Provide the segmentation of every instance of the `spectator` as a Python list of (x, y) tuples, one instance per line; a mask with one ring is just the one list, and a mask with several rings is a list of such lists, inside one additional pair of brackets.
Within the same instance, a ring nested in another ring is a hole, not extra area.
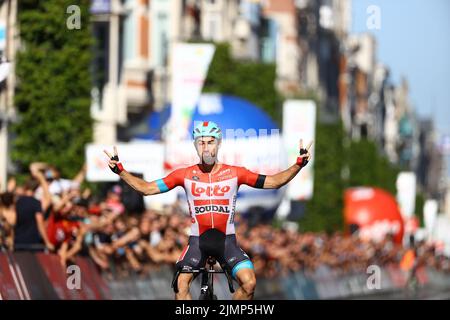
[[(38, 163), (32, 163), (29, 168), (32, 176), (32, 177), (36, 179), (39, 183), (38, 191), (39, 190), (41, 190), (42, 194), (41, 196), (36, 198), (40, 198), (41, 203), (41, 207), (46, 217), (48, 217), (51, 204), (52, 204), (51, 194), (49, 188), (48, 182), (45, 178), (44, 174), (40, 169), (40, 167), (36, 164)], [(34, 195), (36, 196), (37, 191)]]
[[(79, 185), (84, 177), (83, 168), (75, 182), (65, 179), (61, 179), (56, 169), (46, 164), (37, 163), (29, 166), (33, 178), (23, 186), (17, 186), (14, 178), (8, 181), (8, 190), (13, 192), (0, 195), (0, 242), (6, 243), (4, 238), (9, 239), (10, 245), (5, 245), (11, 248), (14, 240), (18, 249), (24, 244), (44, 243), (49, 249), (55, 249), (63, 265), (72, 262), (77, 255), (82, 254), (90, 257), (100, 269), (108, 273), (115, 269), (123, 275), (128, 275), (132, 271), (142, 274), (153, 270), (163, 264), (173, 265), (179, 257), (188, 240), (187, 233), (190, 227), (190, 219), (185, 216), (178, 204), (165, 207), (161, 212), (150, 210), (138, 217), (127, 214), (122, 200), (122, 190), (117, 184), (108, 193), (105, 199), (91, 199), (90, 190), (80, 190)], [(365, 273), (368, 265), (375, 264), (381, 267), (394, 266), (398, 268), (406, 250), (394, 243), (392, 235), (379, 242), (363, 241), (356, 234), (345, 236), (341, 233), (328, 234), (324, 233), (300, 233), (292, 229), (277, 229), (268, 224), (257, 224), (251, 225), (237, 213), (235, 220), (240, 245), (252, 258), (257, 276), (270, 278), (287, 275), (293, 272), (302, 272), (314, 278), (323, 278), (331, 275), (338, 276), (354, 273)], [(448, 258), (432, 244), (421, 241), (416, 244), (417, 265), (431, 267), (444, 272), (450, 272), (450, 263)], [(40, 202), (33, 198), (33, 192), (39, 183)], [(43, 213), (48, 214), (46, 240), (42, 233), (45, 228)], [(49, 188), (48, 181), (56, 187)]]
[(16, 203), (15, 217), (12, 220), (14, 228), (14, 246), (15, 250), (22, 249), (29, 249), (44, 244), (48, 250), (52, 251), (54, 250), (54, 246), (49, 240), (47, 236), (41, 204), (37, 199), (33, 197), (34, 193), (40, 184), (34, 179), (29, 179), (24, 186), (24, 195), (19, 197)]
[(107, 193), (107, 196), (103, 206), (105, 208), (107, 208), (115, 212), (122, 214), (125, 212), (125, 207), (121, 201), (122, 188), (120, 186), (116, 185)]
[[(60, 197), (63, 193), (68, 191), (72, 189), (78, 189), (84, 180), (86, 172), (86, 167), (85, 163), (77, 174), (73, 179), (67, 179), (61, 178), (60, 171), (56, 167), (43, 162), (35, 162), (30, 165), (30, 169), (32, 167), (37, 171), (43, 171), (45, 178), (49, 184), (49, 191), (52, 196)], [(37, 197), (41, 198), (44, 192), (40, 187), (37, 191)]]
[(62, 199), (54, 211), (49, 218), (47, 228), (48, 239), (52, 244), (60, 257), (62, 264), (65, 268), (67, 261), (71, 261), (72, 259), (81, 249), (83, 237), (82, 222), (82, 217), (77, 216), (76, 213), (77, 213), (75, 204), (71, 200), (77, 195), (72, 192), (64, 195)]
[(14, 237), (13, 228), (15, 222), (14, 220), (16, 215), (15, 210), (15, 203), (14, 194), (11, 192), (6, 192), (1, 194), (0, 195), (0, 248), (4, 248), (12, 250), (13, 246)]
[(112, 236), (112, 246), (115, 251), (116, 256), (125, 257), (132, 269), (136, 272), (142, 271), (142, 268), (137, 258), (136, 257), (135, 252), (140, 253), (141, 251), (139, 247), (138, 241), (140, 237), (139, 230), (136, 226), (130, 224), (127, 226), (126, 222), (124, 217), (118, 217), (115, 222), (115, 232)]

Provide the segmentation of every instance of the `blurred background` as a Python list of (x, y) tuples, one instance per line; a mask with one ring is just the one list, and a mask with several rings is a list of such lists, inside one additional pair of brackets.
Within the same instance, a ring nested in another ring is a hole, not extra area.
[[(127, 170), (149, 181), (163, 177), (177, 168), (194, 164), (198, 160), (189, 135), (196, 121), (215, 121), (225, 134), (218, 160), (265, 174), (273, 174), (290, 166), (297, 157), (299, 139), (314, 141), (311, 162), (286, 186), (277, 190), (256, 190), (242, 185), (238, 195), (236, 220), (238, 243), (252, 258), (258, 280), (255, 299), (337, 299), (368, 298), (449, 299), (450, 293), (450, 95), (447, 82), (450, 74), (449, 1), (325, 0), (2, 0), (0, 8), (0, 299), (173, 299), (170, 286), (175, 264), (187, 243), (190, 222), (184, 192), (181, 187), (164, 194), (143, 198), (110, 171), (103, 151), (117, 145), (120, 159)], [(230, 298), (225, 277), (215, 277), (218, 299)], [(73, 265), (81, 269), (81, 290), (67, 284)], [(198, 283), (194, 283), (192, 293), (198, 294)]]

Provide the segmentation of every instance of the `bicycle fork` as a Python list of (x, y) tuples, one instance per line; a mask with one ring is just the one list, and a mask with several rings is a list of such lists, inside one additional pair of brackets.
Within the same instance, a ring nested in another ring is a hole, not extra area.
[[(204, 272), (203, 274), (202, 272), (201, 287), (200, 294), (203, 295), (212, 295), (213, 291), (213, 272)], [(214, 270), (213, 266), (211, 264), (209, 270), (212, 271)]]

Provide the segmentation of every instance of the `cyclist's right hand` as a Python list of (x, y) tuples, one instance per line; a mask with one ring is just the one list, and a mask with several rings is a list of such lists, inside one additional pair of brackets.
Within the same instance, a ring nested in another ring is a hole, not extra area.
[(109, 160), (108, 164), (110, 168), (114, 173), (119, 174), (124, 170), (123, 166), (119, 161), (119, 159), (116, 146), (114, 146), (114, 155), (112, 156), (108, 151), (104, 150), (105, 154), (108, 156)]

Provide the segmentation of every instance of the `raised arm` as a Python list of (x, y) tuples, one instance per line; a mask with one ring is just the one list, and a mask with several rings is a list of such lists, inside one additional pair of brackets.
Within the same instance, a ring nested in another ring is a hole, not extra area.
[(46, 168), (46, 163), (35, 162), (31, 164), (29, 168), (32, 175), (32, 176), (38, 180), (43, 192), (42, 198), (41, 200), (41, 204), (43, 212), (44, 212), (48, 209), (51, 204), (51, 194), (50, 194), (48, 182), (46, 180), (44, 174), (40, 171)]
[(86, 164), (83, 164), (82, 168), (80, 170), (77, 174), (72, 180), (74, 182), (80, 185), (82, 184), (84, 180), (86, 175), (86, 171), (87, 167)]
[(276, 189), (281, 187), (285, 185), (293, 179), (298, 173), (310, 160), (311, 156), (309, 151), (311, 147), (313, 142), (311, 142), (305, 150), (303, 147), (303, 142), (304, 141), (300, 140), (300, 154), (297, 159), (296, 163), (285, 170), (273, 175), (268, 175), (265, 180), (263, 188), (266, 189)]
[(160, 190), (158, 187), (157, 183), (154, 181), (149, 182), (142, 179), (133, 175), (125, 170), (123, 170), (119, 175), (122, 180), (123, 180), (134, 189), (139, 192), (145, 196), (158, 194), (162, 192)]
[(120, 163), (116, 147), (114, 145), (114, 155), (112, 155), (105, 150), (104, 151), (109, 159), (108, 165), (113, 172), (119, 175), (122, 180), (123, 180), (134, 189), (144, 195), (153, 195), (161, 193), (166, 192), (181, 184), (179, 177), (179, 170), (163, 179), (159, 179), (154, 181), (149, 182), (142, 179), (133, 175), (124, 169), (122, 164)]
[(265, 180), (263, 188), (266, 189), (277, 189), (283, 186), (292, 180), (298, 173), (301, 169), (300, 165), (295, 164), (285, 170), (273, 175), (268, 175)]
[(248, 185), (255, 188), (264, 189), (277, 189), (283, 186), (293, 179), (303, 167), (307, 164), (310, 159), (310, 155), (309, 150), (312, 144), (312, 141), (306, 149), (303, 149), (302, 142), (300, 140), (300, 155), (298, 156), (296, 164), (293, 165), (287, 169), (276, 174), (272, 175), (266, 175), (260, 174), (250, 171), (243, 167), (238, 167), (238, 179), (239, 185), (244, 184)]

